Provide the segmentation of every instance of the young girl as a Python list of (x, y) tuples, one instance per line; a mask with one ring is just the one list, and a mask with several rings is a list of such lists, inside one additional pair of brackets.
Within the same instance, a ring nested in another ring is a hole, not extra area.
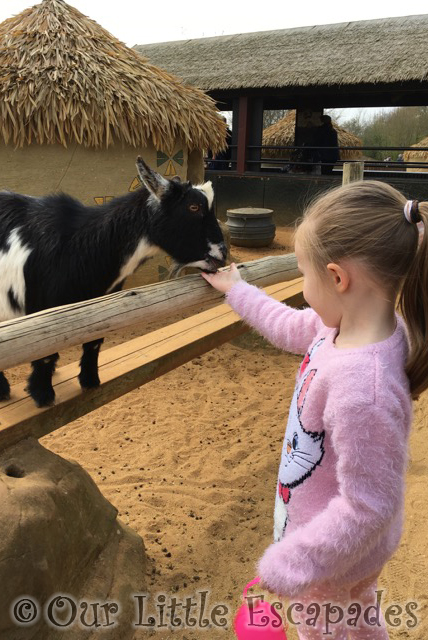
[[(376, 580), (382, 568), (399, 544), (402, 528), (407, 445), (412, 416), (412, 402), (428, 385), (428, 204), (409, 200), (384, 182), (362, 181), (332, 190), (311, 204), (295, 234), (295, 252), (304, 280), (303, 295), (311, 308), (296, 310), (274, 300), (259, 289), (244, 282), (234, 264), (228, 271), (202, 275), (210, 284), (227, 295), (227, 301), (243, 319), (279, 348), (305, 355), (298, 373), (287, 425), (279, 471), (274, 516), (274, 542), (259, 561), (258, 571), (265, 588), (303, 604), (304, 612), (292, 611), (301, 640), (326, 637), (326, 608), (316, 623), (308, 624), (307, 606), (313, 601), (340, 604), (345, 614), (343, 621), (330, 625), (327, 636), (336, 640), (355, 639), (385, 640), (389, 637), (381, 615), (372, 627), (364, 619), (364, 610), (376, 603)], [(361, 616), (350, 625), (346, 607), (357, 601), (362, 607)], [(398, 295), (404, 320), (395, 312)]]

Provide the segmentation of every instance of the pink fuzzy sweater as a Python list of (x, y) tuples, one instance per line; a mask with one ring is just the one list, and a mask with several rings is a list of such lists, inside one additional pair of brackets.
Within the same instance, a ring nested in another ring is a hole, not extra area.
[(274, 543), (266, 550), (259, 563), (259, 574), (266, 585), (279, 595), (292, 597), (316, 584), (330, 579), (338, 584), (355, 582), (379, 571), (398, 546), (402, 529), (407, 443), (412, 417), (412, 405), (407, 377), (404, 370), (408, 349), (408, 341), (404, 321), (397, 315), (397, 329), (386, 341), (355, 348), (341, 349), (335, 347), (336, 330), (326, 327), (312, 309), (296, 310), (269, 297), (261, 290), (242, 281), (234, 285), (227, 295), (227, 301), (241, 317), (274, 345), (288, 351), (305, 355), (297, 376), (287, 424), (276, 490), (274, 525)]

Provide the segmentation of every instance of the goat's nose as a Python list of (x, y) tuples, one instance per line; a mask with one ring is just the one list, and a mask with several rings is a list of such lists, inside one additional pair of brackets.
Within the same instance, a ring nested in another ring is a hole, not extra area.
[(214, 245), (210, 245), (210, 249), (207, 256), (209, 260), (213, 261), (217, 267), (217, 268), (225, 266), (226, 262), (227, 252), (227, 246), (223, 241)]
[(220, 258), (209, 255), (208, 257), (208, 261), (217, 269), (221, 267), (224, 267), (226, 263), (226, 261), (224, 258)]

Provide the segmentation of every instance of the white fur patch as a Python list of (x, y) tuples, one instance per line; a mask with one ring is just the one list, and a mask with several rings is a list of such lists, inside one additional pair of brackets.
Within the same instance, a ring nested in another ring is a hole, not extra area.
[(154, 256), (160, 249), (155, 245), (151, 244), (143, 237), (138, 244), (134, 253), (127, 258), (120, 271), (119, 275), (106, 292), (108, 293), (119, 283), (135, 271), (142, 260)]
[(224, 256), (221, 250), (221, 245), (217, 244), (213, 244), (209, 242), (208, 244), (209, 250), (208, 254), (218, 259), (223, 261), (224, 257)]
[[(209, 250), (207, 254), (213, 257), (220, 260), (224, 260), (224, 256), (221, 250), (221, 245), (219, 244), (208, 243)], [(196, 267), (202, 269), (212, 269), (212, 264), (205, 260), (198, 260), (200, 261), (191, 262), (183, 266), (190, 267)]]
[(211, 181), (196, 186), (193, 188), (200, 190), (207, 197), (209, 208), (211, 208), (213, 203), (214, 197), (214, 192)]
[(11, 306), (8, 295), (9, 291), (12, 290), (13, 294), (21, 309), (25, 310), (25, 291), (24, 266), (32, 250), (21, 242), (19, 235), (19, 229), (13, 229), (7, 240), (7, 248), (0, 252), (0, 322), (25, 315), (24, 311), (18, 311)]
[(207, 261), (203, 260), (187, 263), (181, 268), (189, 267), (193, 267), (202, 269), (207, 270), (211, 268), (211, 266)]
[(159, 209), (160, 205), (160, 201), (158, 197), (151, 193), (150, 194), (147, 200), (147, 204), (148, 208), (152, 211), (156, 211)]

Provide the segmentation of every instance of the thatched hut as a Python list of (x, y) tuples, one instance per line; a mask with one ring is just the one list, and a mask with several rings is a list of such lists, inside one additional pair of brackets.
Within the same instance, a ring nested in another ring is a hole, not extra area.
[[(409, 150), (404, 152), (403, 155), (404, 162), (423, 163), (428, 163), (428, 152), (426, 151), (417, 150), (418, 147), (428, 147), (428, 136), (418, 143), (411, 146), (416, 150)], [(406, 172), (428, 172), (428, 165), (427, 168), (422, 168), (412, 167), (406, 168)]]
[[(281, 120), (266, 128), (263, 132), (263, 145), (284, 146), (291, 146), (295, 144), (295, 128), (296, 112), (292, 109)], [(332, 121), (333, 127), (337, 131), (339, 146), (361, 146), (362, 142), (358, 137), (339, 126), (336, 122)], [(264, 157), (289, 159), (291, 150), (269, 149), (264, 151)], [(340, 153), (340, 160), (356, 160), (362, 158), (362, 151), (358, 150), (342, 150)]]
[(215, 151), (223, 148), (225, 139), (225, 124), (217, 112), (214, 102), (200, 90), (189, 86), (173, 75), (154, 66), (139, 54), (123, 44), (95, 22), (61, 0), (45, 0), (0, 24), (0, 161), (2, 169), (0, 187), (36, 195), (57, 190), (68, 192), (88, 203), (99, 202), (137, 187), (135, 158), (140, 153), (149, 164), (167, 176), (179, 175), (183, 179), (201, 180), (203, 176), (202, 151), (208, 147)]

